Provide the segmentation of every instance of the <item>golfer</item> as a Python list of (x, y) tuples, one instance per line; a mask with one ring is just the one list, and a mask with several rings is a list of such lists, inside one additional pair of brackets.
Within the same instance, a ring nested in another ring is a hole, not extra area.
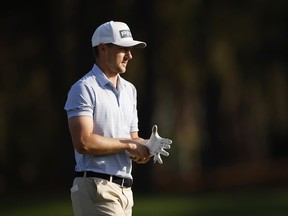
[(120, 22), (109, 21), (99, 26), (95, 31), (92, 37), (92, 46), (95, 57), (95, 63), (90, 71), (75, 83), (74, 83), (69, 91), (65, 107), (67, 112), (69, 128), (75, 152), (75, 158), (76, 162), (75, 171), (75, 176), (71, 190), (71, 196), (74, 216), (110, 215), (125, 216), (132, 215), (133, 197), (131, 188), (133, 181), (131, 173), (132, 169), (132, 160), (138, 163), (147, 163), (149, 160), (149, 151), (146, 145), (148, 141), (138, 137), (137, 93), (134, 85), (122, 78), (121, 74), (125, 73), (128, 63), (132, 58), (132, 48), (146, 48), (146, 43), (134, 40), (127, 24)]

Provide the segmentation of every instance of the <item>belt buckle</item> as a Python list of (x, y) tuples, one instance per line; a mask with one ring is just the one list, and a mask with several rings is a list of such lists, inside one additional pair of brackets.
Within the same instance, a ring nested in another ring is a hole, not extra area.
[(123, 177), (121, 180), (121, 187), (124, 187), (125, 179)]

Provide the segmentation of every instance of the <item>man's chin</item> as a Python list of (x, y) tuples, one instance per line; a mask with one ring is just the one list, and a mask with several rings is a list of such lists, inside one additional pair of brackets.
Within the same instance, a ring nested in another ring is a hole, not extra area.
[(126, 68), (122, 68), (119, 70), (119, 74), (125, 73), (126, 72)]

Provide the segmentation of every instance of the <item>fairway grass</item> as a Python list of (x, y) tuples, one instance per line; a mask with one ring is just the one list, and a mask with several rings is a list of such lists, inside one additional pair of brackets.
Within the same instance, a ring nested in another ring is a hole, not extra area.
[[(145, 216), (149, 215), (154, 216), (175, 216), (229, 216), (284, 216), (288, 216), (288, 190), (279, 189), (277, 190), (267, 190), (243, 192), (243, 191), (224, 193), (215, 193), (195, 194), (190, 196), (168, 195), (153, 195), (145, 196), (135, 195), (135, 205), (133, 209), (133, 216)], [(1, 216), (72, 216), (72, 209), (69, 196), (65, 198), (53, 197), (42, 197), (27, 199), (19, 199), (19, 197), (14, 200), (10, 198), (8, 200), (1, 197), (0, 212)]]

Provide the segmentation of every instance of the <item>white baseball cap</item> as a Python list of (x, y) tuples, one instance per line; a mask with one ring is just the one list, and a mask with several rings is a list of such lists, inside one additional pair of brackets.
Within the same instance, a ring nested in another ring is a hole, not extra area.
[(142, 48), (146, 47), (146, 43), (145, 42), (133, 40), (133, 38), (131, 32), (129, 28), (126, 23), (121, 22), (117, 22), (111, 21), (103, 24), (98, 27), (95, 31), (92, 37), (92, 47), (98, 46), (98, 45), (102, 43), (104, 44), (111, 43), (119, 46), (126, 47), (135, 47)]

